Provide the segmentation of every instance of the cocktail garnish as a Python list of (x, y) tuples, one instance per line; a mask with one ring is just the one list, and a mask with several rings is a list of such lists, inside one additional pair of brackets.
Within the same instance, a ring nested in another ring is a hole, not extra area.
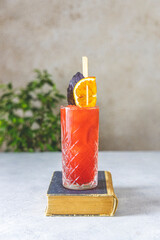
[(94, 77), (88, 77), (81, 79), (75, 86), (73, 92), (75, 103), (77, 106), (82, 107), (95, 107), (96, 105), (97, 93), (96, 82), (96, 78)]
[(67, 91), (67, 97), (68, 105), (76, 105), (75, 102), (73, 94), (73, 90), (75, 86), (80, 80), (84, 78), (84, 76), (79, 72), (77, 72), (72, 78), (69, 83), (69, 85)]

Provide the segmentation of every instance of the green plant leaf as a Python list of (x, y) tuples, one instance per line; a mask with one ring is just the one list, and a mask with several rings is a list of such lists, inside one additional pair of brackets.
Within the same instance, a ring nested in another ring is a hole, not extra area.
[(34, 80), (29, 82), (24, 88), (19, 89), (15, 89), (11, 83), (5, 85), (1, 88), (0, 97), (0, 147), (4, 143), (6, 146), (6, 151), (13, 151), (17, 152), (26, 151), (30, 152), (37, 151), (56, 151), (60, 150), (60, 113), (58, 107), (61, 100), (65, 98), (65, 96), (59, 93), (53, 80), (51, 75), (46, 70), (42, 71), (36, 69), (35, 72), (36, 75)]

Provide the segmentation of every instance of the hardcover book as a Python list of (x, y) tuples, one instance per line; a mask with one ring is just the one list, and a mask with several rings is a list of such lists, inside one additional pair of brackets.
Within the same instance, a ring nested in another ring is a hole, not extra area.
[(49, 187), (47, 194), (48, 202), (46, 212), (46, 216), (59, 215), (84, 215), (91, 216), (89, 215), (108, 216), (113, 216), (117, 210), (118, 200), (114, 192), (112, 181), (111, 173), (107, 171), (98, 171), (98, 185), (96, 188), (88, 190), (70, 190), (63, 187), (62, 182), (62, 172), (56, 170), (53, 174)]

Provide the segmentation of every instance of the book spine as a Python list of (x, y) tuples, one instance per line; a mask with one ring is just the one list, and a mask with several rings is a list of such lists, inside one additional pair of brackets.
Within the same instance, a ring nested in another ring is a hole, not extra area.
[(118, 199), (114, 192), (113, 184), (112, 180), (112, 176), (110, 172), (109, 171), (105, 171), (105, 175), (107, 187), (107, 191), (108, 195), (114, 196), (113, 197), (113, 210), (110, 216), (114, 216), (115, 213), (117, 209), (118, 205)]

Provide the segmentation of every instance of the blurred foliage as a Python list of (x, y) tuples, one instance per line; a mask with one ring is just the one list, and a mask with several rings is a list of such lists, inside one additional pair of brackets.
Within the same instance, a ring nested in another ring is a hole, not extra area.
[(36, 74), (36, 79), (28, 83), (26, 87), (22, 89), (13, 89), (11, 82), (7, 85), (1, 85), (0, 104), (0, 146), (4, 145), (6, 147), (6, 151), (24, 152), (43, 151), (55, 151), (60, 150), (60, 113), (57, 108), (59, 105), (61, 100), (65, 98), (57, 89), (55, 84), (52, 79), (52, 76), (45, 70), (43, 71), (35, 70)]

